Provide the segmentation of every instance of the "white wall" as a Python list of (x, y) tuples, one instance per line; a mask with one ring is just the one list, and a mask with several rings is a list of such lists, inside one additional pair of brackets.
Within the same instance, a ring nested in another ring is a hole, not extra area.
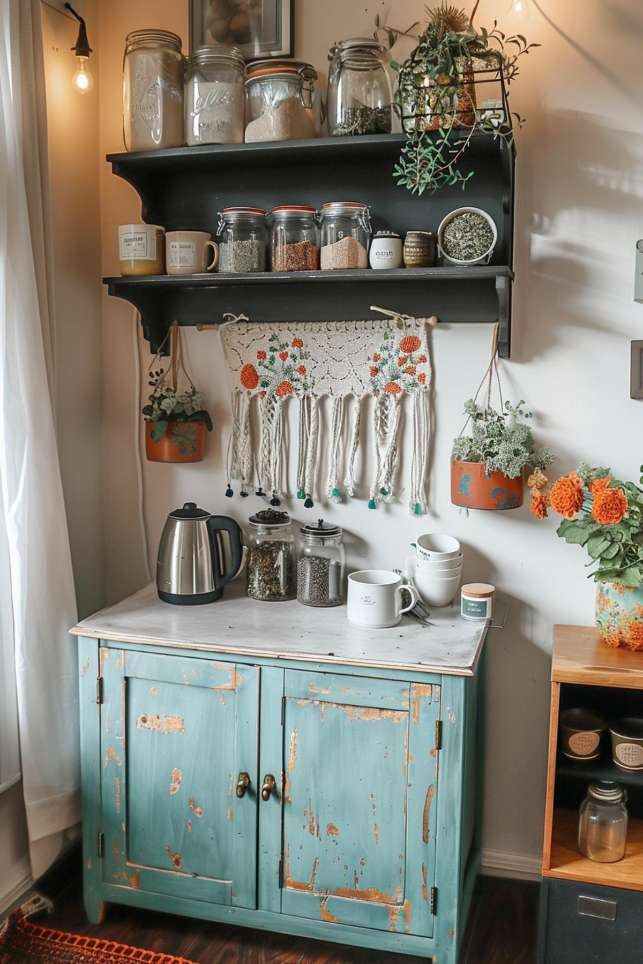
[[(507, 29), (523, 30), (544, 46), (525, 58), (512, 105), (529, 120), (519, 135), (513, 359), (503, 366), (505, 380), (516, 398), (525, 398), (538, 414), (539, 437), (559, 454), (558, 472), (570, 470), (580, 459), (612, 467), (617, 475), (636, 479), (642, 454), (643, 408), (628, 398), (629, 339), (640, 336), (643, 309), (632, 302), (634, 242), (643, 232), (643, 110), (640, 58), (643, 10), (637, 0), (542, 0), (542, 15), (531, 0), (529, 21), (507, 14), (509, 4), (481, 0), (479, 23), (499, 17)], [(537, 869), (541, 844), (551, 630), (554, 622), (590, 624), (593, 616), (593, 588), (586, 580), (581, 553), (554, 538), (555, 520), (540, 524), (524, 512), (463, 514), (449, 502), (449, 449), (462, 421), (462, 405), (476, 387), (488, 357), (490, 328), (470, 325), (438, 328), (434, 342), (437, 429), (431, 483), (432, 514), (418, 525), (402, 505), (372, 513), (364, 501), (324, 509), (325, 517), (345, 526), (354, 564), (400, 565), (409, 541), (421, 530), (451, 531), (467, 546), (465, 577), (493, 581), (512, 601), (511, 618), (504, 632), (491, 632), (489, 643), (484, 844), (488, 862)], [(132, 310), (125, 302), (103, 298), (105, 450), (103, 463), (107, 593), (112, 600), (139, 587), (144, 580), (138, 521), (132, 435), (134, 430)], [(217, 335), (189, 330), (186, 342), (197, 384), (207, 393), (216, 424), (205, 463), (191, 468), (144, 464), (147, 517), (153, 552), (167, 511), (190, 497), (213, 511), (234, 513), (242, 522), (259, 500), (226, 500), (222, 454), (228, 423), (224, 373)], [(158, 25), (187, 36), (186, 4), (146, 0), (117, 0), (101, 6), (101, 152), (121, 149), (120, 70), (124, 34), (135, 27)], [(391, 22), (401, 28), (423, 14), (422, 0), (399, 4), (296, 1), (296, 55), (325, 71), (327, 49), (334, 39), (371, 32), (374, 15), (392, 5)], [(141, 214), (136, 194), (103, 164), (101, 176), (103, 273), (117, 273), (116, 226)], [(301, 519), (301, 503), (293, 511)]]

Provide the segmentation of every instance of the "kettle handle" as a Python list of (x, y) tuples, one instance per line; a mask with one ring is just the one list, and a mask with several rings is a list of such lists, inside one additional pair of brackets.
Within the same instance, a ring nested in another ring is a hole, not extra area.
[(207, 521), (207, 525), (210, 532), (212, 547), (216, 546), (215, 532), (223, 530), (227, 531), (230, 537), (231, 553), (231, 566), (229, 571), (223, 573), (220, 578), (215, 566), (215, 582), (220, 589), (236, 576), (241, 567), (243, 556), (242, 531), (236, 520), (226, 516), (210, 516)]

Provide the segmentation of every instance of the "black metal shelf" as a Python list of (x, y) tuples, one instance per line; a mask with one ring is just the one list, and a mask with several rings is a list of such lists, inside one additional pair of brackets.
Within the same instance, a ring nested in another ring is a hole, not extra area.
[(616, 766), (608, 756), (602, 756), (598, 759), (590, 761), (576, 761), (559, 755), (556, 770), (557, 776), (569, 780), (574, 780), (586, 783), (599, 780), (612, 781), (628, 787), (643, 790), (643, 771), (628, 771)]

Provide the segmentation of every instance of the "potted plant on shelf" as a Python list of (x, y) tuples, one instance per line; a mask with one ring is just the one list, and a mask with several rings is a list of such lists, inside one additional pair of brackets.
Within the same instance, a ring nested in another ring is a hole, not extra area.
[[(623, 646), (635, 651), (643, 650), (643, 490), (640, 485), (613, 479), (610, 470), (581, 464), (575, 472), (557, 479), (549, 490), (546, 476), (537, 473), (527, 481), (532, 493), (531, 509), (539, 518), (545, 518), (549, 507), (563, 517), (556, 534), (568, 543), (583, 546), (590, 559), (589, 566), (595, 567), (591, 573), (596, 583), (596, 623), (603, 641), (612, 648)], [(643, 476), (638, 480), (643, 486)]]

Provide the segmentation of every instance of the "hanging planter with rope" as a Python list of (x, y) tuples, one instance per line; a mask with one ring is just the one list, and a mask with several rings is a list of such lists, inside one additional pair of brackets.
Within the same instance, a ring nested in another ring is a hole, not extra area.
[[(209, 413), (203, 406), (203, 398), (194, 385), (185, 367), (180, 328), (175, 324), (170, 329), (148, 369), (148, 383), (152, 390), (148, 402), (142, 410), (145, 420), (145, 436), (146, 456), (149, 461), (172, 463), (189, 463), (202, 461), (204, 456), (206, 432), (212, 430), (212, 421)], [(167, 339), (171, 339), (169, 368), (156, 368)], [(180, 391), (180, 380), (184, 381), (185, 387)]]

